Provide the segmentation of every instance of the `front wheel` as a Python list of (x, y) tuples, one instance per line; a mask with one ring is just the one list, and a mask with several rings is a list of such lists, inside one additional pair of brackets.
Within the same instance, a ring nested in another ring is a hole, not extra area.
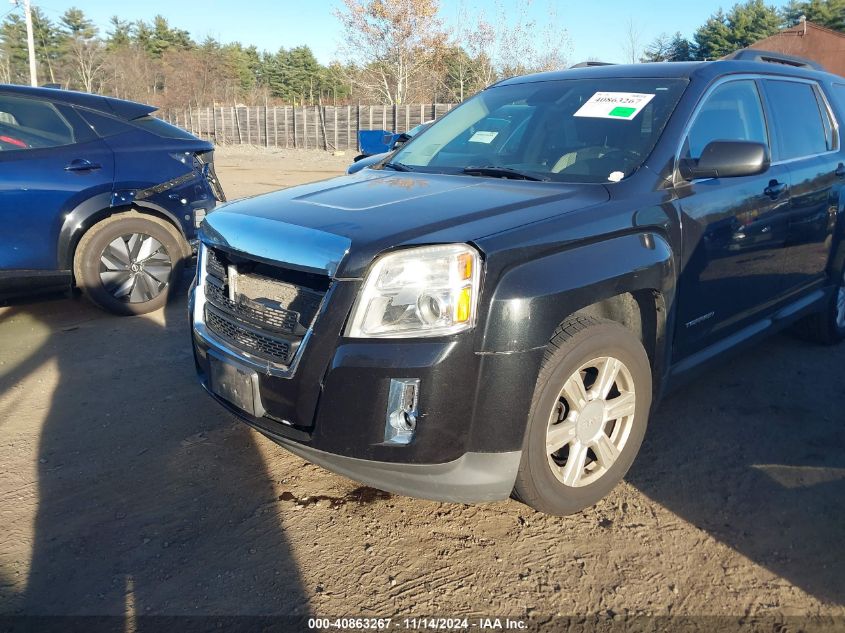
[(171, 290), (178, 280), (189, 249), (178, 230), (164, 220), (135, 212), (113, 215), (92, 227), (84, 234), (77, 247), (74, 260), (74, 274), (77, 285), (92, 302), (111, 312), (124, 315), (135, 315), (150, 312), (165, 305)]
[(638, 452), (646, 429), (652, 398), (651, 371), (647, 355), (640, 341), (626, 328), (616, 323), (587, 317), (574, 317), (560, 326), (549, 344), (535, 389), (521, 461), (514, 491), (516, 497), (539, 511), (556, 515), (572, 514), (594, 504), (610, 492), (626, 474)]

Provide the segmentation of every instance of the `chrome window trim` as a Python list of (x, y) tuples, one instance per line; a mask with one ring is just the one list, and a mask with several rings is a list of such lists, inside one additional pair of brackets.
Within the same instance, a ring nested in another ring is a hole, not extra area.
[(818, 99), (820, 98), (820, 103), (826, 112), (830, 126), (832, 147), (831, 151), (841, 151), (841, 144), (839, 132), (839, 124), (832, 106), (823, 88), (820, 84), (816, 84), (814, 87)]
[[(717, 88), (729, 82), (745, 80), (751, 80), (756, 83), (762, 80), (774, 80), (789, 81), (808, 84), (812, 86), (817, 94), (821, 94), (824, 104), (827, 109), (834, 134), (835, 149), (823, 153), (804, 156), (771, 163), (770, 167), (784, 165), (801, 160), (835, 154), (840, 151), (841, 144), (839, 124), (824, 90), (816, 80), (780, 75), (773, 75), (754, 73), (744, 73), (724, 76), (719, 78), (709, 85), (697, 103), (685, 125), (675, 152), (672, 179), (672, 186), (677, 187), (686, 183), (699, 182), (713, 179), (708, 178), (689, 181), (680, 177), (680, 154), (691, 129), (703, 106)], [(765, 96), (758, 85), (757, 90), (766, 123), (769, 151), (772, 152), (772, 137)]]

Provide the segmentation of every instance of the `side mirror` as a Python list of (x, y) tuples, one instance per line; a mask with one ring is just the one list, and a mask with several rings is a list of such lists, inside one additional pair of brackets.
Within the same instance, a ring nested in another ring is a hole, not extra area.
[(406, 133), (400, 133), (396, 138), (393, 145), (393, 149), (397, 149), (409, 141), (412, 137)]
[(750, 141), (727, 141), (718, 140), (708, 143), (699, 159), (683, 159), (680, 163), (680, 171), (683, 178), (687, 180), (692, 180), (702, 178), (717, 178), (747, 176), (761, 174), (768, 170), (770, 166), (770, 159), (767, 147), (761, 143)]

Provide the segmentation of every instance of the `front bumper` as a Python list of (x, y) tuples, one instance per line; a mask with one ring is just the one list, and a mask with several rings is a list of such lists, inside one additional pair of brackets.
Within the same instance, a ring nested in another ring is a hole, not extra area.
[[(436, 339), (398, 340), (348, 340), (341, 335), (346, 314), (357, 292), (357, 283), (338, 281), (325, 302), (333, 308), (320, 315), (296, 365), (284, 374), (270, 372), (250, 363), (239, 350), (230, 348), (196, 322), (192, 328), (195, 360), (201, 384), (222, 406), (288, 450), (314, 463), (368, 485), (396, 493), (437, 500), (465, 503), (506, 499), (514, 486), (531, 393), (542, 353), (486, 355), (474, 353), (472, 337), (458, 335)], [(405, 446), (384, 441), (390, 380), (411, 378), (420, 380), (419, 417), (413, 440)], [(255, 382), (264, 414), (257, 418), (211, 392), (209, 381), (211, 357), (256, 372)]]
[(499, 453), (485, 453), (469, 452), (450, 462), (431, 464), (411, 464), (391, 462), (383, 462), (352, 458), (317, 450), (262, 428), (255, 427), (261, 432), (276, 443), (302, 458), (336, 473), (381, 490), (413, 497), (445, 502), (470, 503), (504, 500), (511, 494), (521, 458), (521, 450)]

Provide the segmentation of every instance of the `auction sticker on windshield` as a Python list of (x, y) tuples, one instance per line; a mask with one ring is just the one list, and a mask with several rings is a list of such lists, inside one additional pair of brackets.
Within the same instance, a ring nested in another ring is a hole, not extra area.
[(489, 144), (495, 139), (499, 132), (491, 131), (477, 131), (469, 138), (469, 142), (482, 143)]
[(655, 94), (617, 92), (597, 92), (588, 100), (582, 106), (573, 116), (579, 117), (602, 118), (614, 119), (631, 120), (654, 98)]

